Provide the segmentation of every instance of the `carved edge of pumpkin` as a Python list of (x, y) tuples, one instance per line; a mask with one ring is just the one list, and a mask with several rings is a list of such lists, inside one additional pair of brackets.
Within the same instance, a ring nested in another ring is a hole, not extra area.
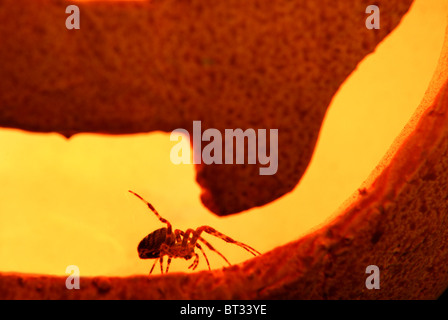
[[(328, 0), (318, 3), (302, 0), (274, 2), (270, 1), (216, 1), (212, 7), (206, 0), (179, 3), (174, 0), (135, 1), (110, 4), (93, 1), (77, 3), (82, 13), (81, 31), (67, 31), (64, 27), (66, 0), (19, 1), (3, 0), (0, 6), (0, 34), (4, 34), (0, 56), (9, 63), (0, 66), (0, 121), (1, 126), (41, 132), (58, 132), (67, 137), (79, 132), (122, 134), (156, 131), (170, 132), (176, 128), (189, 128), (193, 120), (201, 119), (205, 125), (215, 128), (277, 128), (279, 132), (278, 172), (273, 175), (259, 176), (258, 166), (198, 165), (196, 180), (202, 188), (201, 200), (208, 209), (219, 216), (233, 214), (269, 203), (292, 191), (298, 184), (309, 163), (326, 110), (335, 92), (356, 67), (398, 24), (411, 5), (412, 0), (376, 1), (383, 12), (380, 29), (370, 30), (364, 28), (367, 3), (360, 1), (337, 2)], [(126, 16), (129, 23), (119, 23)], [(275, 27), (267, 21), (277, 21)]]

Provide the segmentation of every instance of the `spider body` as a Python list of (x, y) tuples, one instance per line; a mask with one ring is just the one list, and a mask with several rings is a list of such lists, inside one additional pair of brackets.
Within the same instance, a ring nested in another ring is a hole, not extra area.
[[(161, 248), (162, 244), (166, 242), (166, 234), (167, 228), (160, 228), (149, 234), (144, 238), (142, 239), (137, 248), (140, 259), (151, 259), (160, 257)], [(171, 245), (174, 243), (172, 242), (167, 245)]]
[(219, 255), (230, 265), (230, 262), (217, 250), (200, 235), (204, 232), (213, 235), (229, 243), (235, 244), (241, 247), (255, 256), (260, 253), (251, 247), (243, 243), (234, 240), (209, 226), (202, 226), (195, 229), (187, 229), (185, 232), (178, 229), (173, 230), (169, 221), (161, 217), (154, 207), (140, 196), (134, 192), (129, 190), (129, 192), (133, 194), (145, 203), (148, 207), (158, 218), (161, 222), (166, 224), (167, 226), (154, 231), (141, 240), (137, 248), (140, 259), (156, 259), (150, 271), (151, 274), (157, 262), (160, 261), (161, 273), (164, 273), (163, 268), (163, 260), (164, 256), (168, 256), (168, 260), (166, 270), (167, 274), (172, 258), (181, 258), (188, 260), (195, 257), (193, 262), (188, 268), (196, 269), (199, 262), (199, 255), (194, 251), (197, 247), (202, 253), (210, 270), (210, 265), (207, 257), (199, 242), (205, 244), (210, 250), (215, 252)]
[(165, 254), (178, 257), (183, 258), (187, 260), (191, 259), (194, 254), (194, 250), (182, 250), (181, 244), (177, 244), (174, 238), (167, 242), (167, 228), (160, 228), (147, 235), (146, 237), (142, 239), (137, 248), (140, 259), (149, 259), (160, 258), (161, 254)]

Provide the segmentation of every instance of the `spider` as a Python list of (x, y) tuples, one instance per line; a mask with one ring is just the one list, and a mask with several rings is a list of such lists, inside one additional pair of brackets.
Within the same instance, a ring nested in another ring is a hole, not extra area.
[(220, 232), (209, 226), (202, 226), (195, 229), (187, 229), (185, 232), (178, 229), (173, 230), (170, 222), (162, 217), (152, 205), (135, 192), (128, 190), (146, 204), (150, 210), (154, 213), (161, 222), (166, 224), (166, 227), (155, 230), (142, 239), (137, 248), (140, 259), (156, 259), (150, 270), (149, 274), (151, 274), (157, 262), (160, 261), (161, 272), (163, 275), (163, 257), (167, 255), (168, 259), (165, 273), (168, 273), (169, 268), (172, 258), (183, 258), (189, 261), (193, 256), (195, 261), (187, 268), (195, 270), (199, 262), (199, 255), (194, 251), (196, 247), (201, 251), (207, 263), (209, 271), (211, 269), (208, 259), (202, 247), (198, 242), (199, 241), (206, 245), (210, 250), (215, 252), (219, 255), (230, 265), (231, 265), (227, 258), (223, 255), (200, 235), (204, 232), (213, 235), (225, 241), (239, 246), (246, 250), (254, 256), (261, 254), (258, 251), (243, 243), (236, 241)]

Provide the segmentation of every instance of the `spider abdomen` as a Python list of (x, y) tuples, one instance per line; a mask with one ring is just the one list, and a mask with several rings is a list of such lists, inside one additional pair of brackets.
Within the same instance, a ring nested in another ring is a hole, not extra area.
[(140, 259), (151, 259), (160, 257), (160, 248), (162, 244), (166, 242), (166, 236), (167, 228), (160, 228), (147, 235), (146, 237), (142, 239), (137, 248)]

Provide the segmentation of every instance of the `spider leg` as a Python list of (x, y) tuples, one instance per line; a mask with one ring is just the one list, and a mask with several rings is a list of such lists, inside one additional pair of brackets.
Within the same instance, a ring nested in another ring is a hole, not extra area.
[[(232, 265), (231, 264), (223, 254), (222, 254), (217, 250), (208, 242), (203, 238), (199, 236), (198, 239), (204, 243), (210, 250), (215, 252), (219, 255), (230, 265)], [(208, 260), (207, 261), (208, 263)]]
[(170, 243), (171, 242), (172, 232), (172, 227), (169, 221), (160, 216), (160, 215), (156, 209), (154, 208), (152, 204), (151, 204), (139, 195), (136, 193), (130, 190), (127, 190), (134, 195), (146, 204), (150, 210), (154, 213), (161, 222), (167, 224), (167, 239), (166, 243)]
[(196, 247), (200, 249), (207, 263), (209, 270), (211, 270), (209, 262), (207, 257), (204, 251), (200, 245), (198, 244), (200, 243), (196, 243)]
[(169, 267), (171, 263), (171, 259), (172, 261), (171, 257), (169, 257), (167, 263), (167, 265), (165, 273), (168, 273)]
[[(189, 229), (185, 232), (182, 231), (178, 229), (176, 229), (175, 232), (176, 236), (176, 239), (180, 244), (181, 240), (181, 236), (183, 237), (182, 246), (187, 246), (190, 232), (191, 233), (194, 233), (194, 231), (195, 230)], [(207, 263), (209, 270), (211, 270), (210, 266), (209, 261), (204, 251), (200, 245), (196, 241), (195, 247), (196, 247), (201, 250), (202, 253)], [(199, 258), (197, 254), (195, 252), (196, 257), (195, 262), (197, 259), (197, 263), (196, 266), (199, 262)], [(193, 264), (187, 268), (192, 268), (194, 264)], [(194, 270), (197, 267), (194, 267), (193, 269)]]
[[(192, 229), (188, 229), (184, 232), (181, 231), (182, 237), (183, 235), (182, 247), (186, 248), (188, 244), (188, 242), (190, 238), (190, 234), (194, 234), (195, 231)], [(191, 238), (194, 239), (194, 236)]]
[(161, 274), (165, 273), (163, 271), (163, 255), (160, 255), (160, 260), (159, 258), (160, 262)]
[(156, 259), (155, 260), (154, 264), (153, 264), (151, 269), (150, 270), (149, 274), (151, 274), (152, 273), (155, 266), (157, 262), (158, 261), (160, 260)]
[(197, 268), (199, 261), (199, 255), (197, 253), (193, 253), (195, 254), (195, 258), (192, 264), (188, 267), (190, 269), (191, 267), (193, 271), (194, 270)]
[(184, 233), (182, 233), (184, 232), (178, 229), (176, 229), (174, 230), (175, 238), (177, 243), (181, 243), (182, 242), (182, 238), (181, 235), (182, 237)]
[(231, 243), (237, 245), (241, 247), (250, 253), (255, 256), (260, 254), (260, 252), (259, 252), (253, 248), (241, 242), (239, 242), (214, 229), (214, 228), (207, 226), (201, 226), (196, 229), (195, 234), (192, 241), (196, 241), (195, 237), (200, 238), (200, 233), (205, 232), (221, 239), (229, 243)]

